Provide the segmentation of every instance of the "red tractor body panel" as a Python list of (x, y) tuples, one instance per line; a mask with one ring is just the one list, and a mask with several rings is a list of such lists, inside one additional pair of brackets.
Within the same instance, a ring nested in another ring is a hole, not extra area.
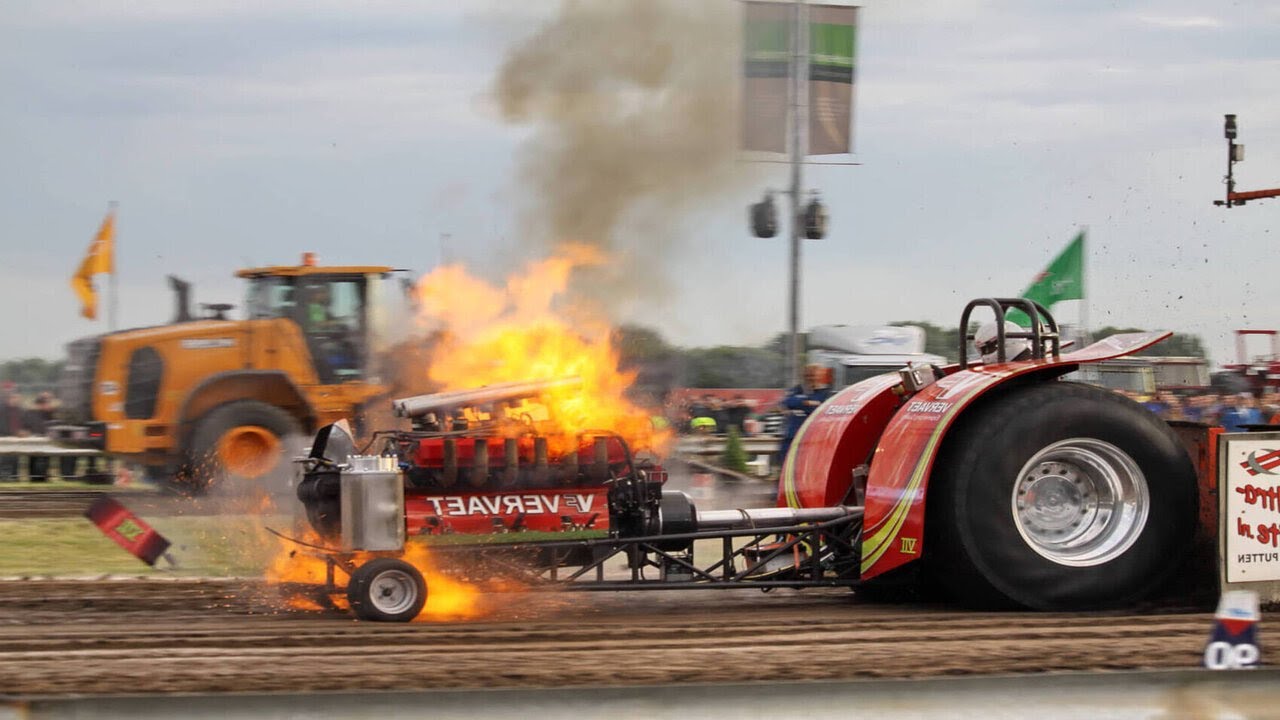
[(607, 531), (609, 527), (608, 490), (607, 486), (587, 486), (561, 489), (515, 489), (507, 491), (478, 492), (467, 490), (448, 493), (405, 494), (406, 533), (414, 535), (483, 534), (517, 532), (567, 532), (581, 530)]
[(1119, 357), (1141, 350), (1171, 335), (1165, 331), (1114, 335), (1080, 350), (1054, 358), (957, 369), (907, 399), (897, 393), (898, 377), (890, 375), (870, 379), (839, 392), (813, 413), (797, 435), (783, 469), (781, 499), (795, 507), (819, 507), (837, 501), (849, 492), (855, 467), (871, 458), (867, 480), (862, 548), (861, 578), (870, 579), (922, 556), (928, 476), (948, 431), (976, 399), (1014, 378), (1033, 376), (1044, 382), (1072, 370), (1076, 365)]
[[(608, 436), (582, 442), (568, 466), (563, 456), (539, 461), (533, 435), (506, 440), (499, 437), (424, 437), (404, 446), (410, 481), (405, 491), (406, 530), (411, 535), (486, 534), (517, 532), (544, 532), (609, 531), (608, 492), (610, 479), (632, 464), (627, 449), (618, 437)], [(666, 472), (656, 466), (648, 471), (652, 478), (665, 482)], [(448, 466), (452, 465), (452, 480), (444, 480)]]
[(901, 404), (902, 398), (895, 390), (901, 382), (895, 374), (885, 374), (848, 386), (833, 396), (812, 414), (799, 431), (783, 464), (780, 477), (778, 505), (784, 507), (827, 507), (847, 503), (854, 468), (870, 461), (883, 429)]

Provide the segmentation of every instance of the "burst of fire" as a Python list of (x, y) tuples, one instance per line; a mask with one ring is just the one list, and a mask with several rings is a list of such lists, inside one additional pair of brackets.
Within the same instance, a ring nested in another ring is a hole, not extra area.
[[(439, 391), (462, 390), (493, 384), (577, 377), (581, 382), (552, 389), (536, 399), (505, 410), (506, 416), (493, 419), (499, 431), (514, 436), (533, 431), (547, 439), (550, 453), (561, 454), (577, 448), (581, 435), (602, 431), (620, 434), (632, 448), (663, 452), (673, 438), (668, 430), (654, 428), (648, 413), (625, 397), (635, 374), (619, 370), (619, 357), (611, 342), (611, 327), (586, 308), (569, 303), (565, 294), (574, 269), (603, 262), (601, 254), (586, 246), (568, 246), (555, 256), (534, 263), (500, 287), (474, 277), (459, 265), (442, 266), (418, 281), (417, 290), (422, 324), (437, 334), (426, 377)], [(433, 563), (428, 546), (410, 542), (403, 557), (422, 572), (428, 587), (427, 603), (417, 620), (452, 620), (478, 617), (486, 611), (479, 597), (484, 588), (449, 577)], [(266, 573), (269, 583), (320, 586), (326, 582), (327, 565), (321, 554), (283, 540)], [(287, 600), (292, 608), (304, 610), (320, 609), (318, 598), (299, 595)], [(303, 542), (324, 546), (325, 542), (312, 533)], [(358, 566), (371, 558), (358, 552), (351, 561)], [(347, 602), (340, 593), (329, 599), (341, 607)], [(340, 570), (335, 578), (340, 585), (347, 579)]]
[[(401, 558), (422, 572), (428, 588), (427, 603), (415, 621), (443, 621), (473, 619), (485, 613), (480, 600), (482, 588), (455, 579), (440, 571), (433, 562), (428, 548), (421, 543), (409, 542)], [(266, 571), (266, 579), (272, 584), (321, 587), (326, 581), (327, 564), (322, 556), (305, 548), (282, 540)], [(286, 597), (285, 601), (292, 609), (312, 611), (322, 609), (319, 596), (294, 594)], [(373, 555), (366, 553), (355, 553), (350, 560), (357, 567), (372, 559)], [(345, 608), (347, 604), (345, 595), (340, 592), (328, 598), (338, 607)], [(312, 534), (302, 540), (311, 544), (322, 545), (324, 541)], [(344, 572), (338, 570), (335, 579), (339, 585), (345, 582)]]
[(625, 395), (636, 374), (620, 370), (618, 355), (611, 342), (611, 327), (587, 307), (570, 303), (566, 293), (571, 274), (580, 267), (601, 264), (605, 259), (591, 247), (569, 245), (553, 256), (530, 264), (524, 273), (509, 277), (501, 288), (474, 277), (457, 265), (442, 266), (420, 280), (417, 291), (422, 322), (437, 332), (439, 340), (427, 371), (429, 380), (443, 391), (460, 390), (501, 383), (578, 377), (582, 383), (550, 390), (534, 401), (506, 410), (510, 435), (520, 434), (532, 422), (538, 434), (548, 438), (549, 450), (555, 455), (577, 447), (578, 438), (583, 432), (606, 431), (619, 434), (635, 449), (665, 450), (672, 438), (668, 430), (655, 430), (648, 412), (632, 403)]

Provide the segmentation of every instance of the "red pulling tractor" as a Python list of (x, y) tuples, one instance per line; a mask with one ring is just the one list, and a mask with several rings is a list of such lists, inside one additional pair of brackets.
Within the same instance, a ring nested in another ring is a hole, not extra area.
[[(1125, 605), (1147, 596), (1187, 563), (1193, 541), (1216, 532), (1211, 472), (1200, 483), (1191, 457), (1210, 470), (1208, 432), (1204, 427), (1174, 429), (1136, 404), (1108, 391), (1059, 379), (1080, 365), (1130, 354), (1168, 337), (1166, 332), (1115, 335), (1074, 352), (1062, 353), (1057, 324), (1044, 308), (1026, 299), (979, 299), (965, 307), (959, 327), (968, 328), (973, 310), (984, 307), (995, 316), (998, 344), (993, 363), (976, 361), (962, 338), (958, 365), (914, 366), (848, 386), (815, 411), (798, 434), (783, 467), (777, 508), (700, 511), (684, 493), (663, 490), (666, 473), (653, 461), (637, 459), (620, 438), (605, 432), (580, 437), (576, 448), (558, 452), (534, 432), (516, 436), (489, 426), (461, 427), (448, 421), (460, 408), (497, 405), (540, 394), (539, 382), (397, 400), (397, 411), (414, 419), (413, 431), (381, 432), (358, 453), (341, 425), (325, 427), (316, 438), (297, 492), (325, 546), (319, 549), (330, 567), (324, 594), (342, 592), (341, 574), (353, 612), (366, 620), (408, 620), (419, 614), (428, 593), (421, 571), (400, 558), (408, 542), (430, 542), (441, 567), (472, 577), (492, 573), (514, 574), (525, 586), (594, 590), (726, 587), (890, 586), (905, 580), (927, 583), (968, 606), (1070, 609)], [(1015, 308), (1038, 320), (1028, 330), (1005, 330), (1005, 313)], [(1027, 346), (1026, 359), (1005, 357), (1008, 344)]]

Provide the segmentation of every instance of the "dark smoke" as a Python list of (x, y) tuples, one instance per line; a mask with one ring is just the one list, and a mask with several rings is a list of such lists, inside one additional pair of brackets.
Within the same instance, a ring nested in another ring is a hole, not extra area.
[(552, 250), (564, 243), (585, 243), (603, 250), (614, 262), (593, 270), (593, 277), (584, 285), (578, 277), (574, 287), (601, 300), (652, 299), (655, 282), (679, 245), (696, 242), (699, 238), (678, 237), (674, 230), (682, 215), (730, 189), (746, 166), (735, 163), (739, 18), (735, 3), (719, 0), (565, 0), (555, 18), (507, 54), (494, 88), (506, 121), (536, 128), (519, 158), (520, 184), (529, 195), (520, 227), (526, 242), (541, 250)]

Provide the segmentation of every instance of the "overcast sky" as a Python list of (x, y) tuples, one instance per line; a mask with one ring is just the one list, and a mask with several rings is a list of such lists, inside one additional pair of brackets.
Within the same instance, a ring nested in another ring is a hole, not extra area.
[[(119, 202), (118, 257), (122, 325), (163, 323), (172, 312), (164, 275), (172, 272), (195, 282), (198, 301), (241, 301), (233, 270), (247, 264), (291, 263), (306, 249), (330, 263), (385, 263), (426, 271), (446, 256), (496, 276), (539, 252), (523, 240), (520, 212), (535, 195), (520, 164), (542, 139), (535, 127), (504, 119), (493, 97), (494, 77), (508, 52), (557, 16), (557, 3), (208, 1), (76, 2), (8, 0), (0, 11), (0, 132), (0, 357), (60, 356), (64, 342), (105, 329), (80, 317), (68, 280), (111, 199)], [(810, 167), (805, 177), (830, 205), (831, 235), (804, 245), (803, 325), (925, 319), (951, 326), (971, 296), (1017, 293), (1082, 227), (1089, 228), (1089, 321), (1198, 332), (1218, 362), (1229, 358), (1236, 327), (1280, 328), (1280, 292), (1274, 271), (1280, 199), (1228, 210), (1211, 205), (1223, 194), (1222, 114), (1237, 113), (1248, 160), (1237, 167), (1240, 190), (1280, 186), (1280, 3), (1092, 2), (945, 0), (867, 2), (860, 17), (854, 155), (860, 166)], [(750, 237), (744, 211), (765, 186), (785, 185), (783, 167), (744, 165), (740, 181), (670, 212), (671, 252), (629, 268), (632, 277), (660, 279), (661, 295), (621, 304), (620, 319), (653, 325), (681, 345), (755, 344), (786, 327), (786, 243)], [(739, 6), (727, 0), (704, 0), (736, 25)], [(643, 243), (645, 223), (637, 221), (626, 242)], [(1078, 310), (1070, 303), (1060, 313), (1073, 322)]]

